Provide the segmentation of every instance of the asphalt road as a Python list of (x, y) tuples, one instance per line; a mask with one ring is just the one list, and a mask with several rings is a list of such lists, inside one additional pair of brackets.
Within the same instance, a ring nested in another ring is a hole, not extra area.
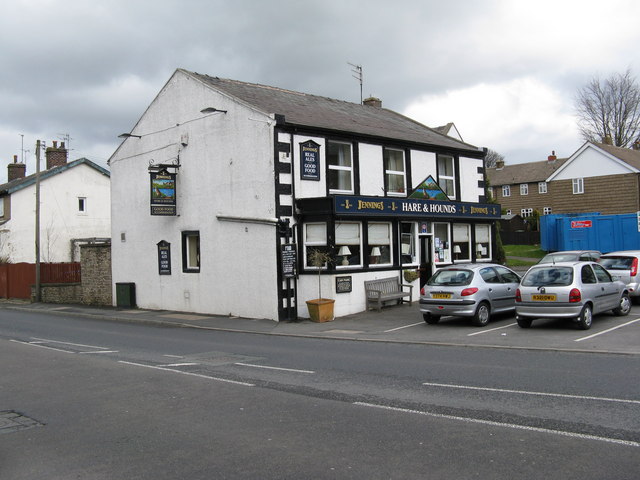
[(2, 310), (0, 318), (0, 479), (224, 478), (515, 478), (636, 478), (640, 467), (640, 355), (424, 345), (262, 335), (138, 325)]

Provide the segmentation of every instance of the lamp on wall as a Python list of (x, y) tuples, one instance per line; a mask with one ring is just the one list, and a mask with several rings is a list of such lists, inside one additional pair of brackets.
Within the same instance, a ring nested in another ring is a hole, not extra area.
[(349, 265), (349, 261), (347, 257), (351, 255), (351, 252), (348, 246), (341, 246), (338, 253), (339, 256), (343, 256), (342, 265), (344, 266)]
[(459, 255), (461, 252), (461, 247), (458, 245), (454, 245), (454, 247), (453, 251), (456, 257), (456, 261), (458, 259)]
[(226, 114), (227, 112), (227, 110), (218, 109), (214, 107), (207, 107), (199, 111), (204, 114), (215, 113), (219, 112), (222, 113)]
[(118, 134), (118, 138), (141, 138), (141, 135), (137, 135), (129, 133), (123, 133), (119, 135)]
[(381, 254), (380, 248), (376, 246), (372, 248), (371, 253), (370, 263), (376, 264), (379, 263), (380, 258)]

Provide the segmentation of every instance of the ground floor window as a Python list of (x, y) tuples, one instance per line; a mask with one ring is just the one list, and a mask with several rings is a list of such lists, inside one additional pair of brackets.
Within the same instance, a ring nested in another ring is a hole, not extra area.
[(391, 235), (391, 223), (376, 223), (370, 222), (368, 225), (368, 241), (369, 263), (376, 265), (389, 265), (393, 262)]
[(416, 223), (403, 222), (401, 225), (401, 258), (403, 264), (417, 264), (418, 262), (416, 250)]
[(471, 261), (471, 248), (470, 225), (466, 224), (453, 224), (453, 247), (454, 261)]
[(339, 258), (336, 264), (336, 268), (345, 267), (362, 266), (361, 243), (361, 224), (354, 222), (336, 222), (335, 227), (335, 238), (337, 254)]
[(482, 224), (477, 224), (475, 228), (476, 256), (478, 260), (489, 259), (492, 257), (490, 235), (490, 225)]
[(552, 214), (552, 207), (543, 207), (543, 215), (548, 215)]
[(435, 263), (444, 263), (451, 262), (451, 248), (449, 236), (449, 224), (445, 223), (433, 223), (434, 241), (434, 246), (435, 254), (434, 259)]
[[(305, 262), (304, 264), (305, 268), (319, 268), (315, 266), (311, 260), (310, 256), (314, 250), (329, 254), (329, 247), (327, 244), (327, 224), (322, 222), (318, 223), (305, 223), (303, 243), (304, 241), (304, 256)], [(326, 264), (320, 268), (327, 268)]]
[(184, 231), (182, 234), (182, 250), (183, 272), (190, 273), (196, 273), (200, 271), (200, 236), (199, 231)]

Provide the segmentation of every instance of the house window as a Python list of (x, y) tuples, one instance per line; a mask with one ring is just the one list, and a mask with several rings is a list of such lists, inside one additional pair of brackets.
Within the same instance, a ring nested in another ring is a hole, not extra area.
[(376, 265), (388, 265), (392, 263), (391, 246), (391, 223), (376, 223), (370, 222), (368, 225), (368, 245), (369, 263)]
[(327, 145), (328, 179), (330, 193), (353, 193), (353, 177), (352, 154), (352, 148), (350, 143), (342, 143), (329, 141)]
[(502, 188), (502, 196), (505, 197), (510, 197), (511, 193), (510, 192), (510, 185), (503, 185)]
[(583, 178), (576, 178), (572, 180), (573, 194), (583, 194), (584, 192), (584, 183)]
[(182, 234), (182, 250), (183, 272), (188, 273), (196, 273), (200, 271), (200, 236), (198, 231), (184, 231)]
[(494, 198), (494, 192), (493, 187), (487, 187), (487, 194), (489, 198)]
[(416, 245), (416, 223), (403, 223), (401, 225), (401, 256), (403, 264), (417, 264)]
[(528, 195), (528, 184), (520, 184), (520, 195)]
[(335, 231), (336, 253), (338, 257), (336, 264), (336, 268), (358, 266), (362, 266), (361, 251), (361, 224), (353, 222), (336, 222), (335, 227)]
[(310, 259), (310, 255), (315, 249), (324, 253), (329, 253), (329, 248), (327, 245), (327, 223), (307, 223), (304, 227), (304, 250), (305, 268), (327, 268), (327, 266), (317, 267), (313, 265)]
[(467, 261), (471, 261), (470, 248), (471, 243), (470, 232), (470, 225), (466, 224), (453, 224), (453, 255), (454, 261), (458, 261), (462, 260)]
[(452, 199), (456, 197), (455, 186), (455, 174), (454, 157), (447, 155), (437, 155), (438, 182), (440, 187), (448, 197)]
[(538, 182), (538, 190), (539, 194), (546, 194), (547, 192), (547, 182)]
[(87, 201), (86, 197), (78, 197), (78, 213), (86, 213), (87, 211)]
[(513, 212), (509, 209), (506, 210), (506, 215), (511, 215), (512, 213)]
[(533, 212), (533, 208), (524, 208), (522, 209), (521, 210), (521, 216), (524, 218), (531, 216)]
[(399, 195), (404, 195), (406, 191), (404, 152), (400, 150), (384, 149), (383, 157), (384, 157), (385, 180), (386, 184), (387, 194), (398, 196)]
[(434, 223), (433, 226), (434, 235), (435, 263), (451, 262), (451, 249), (449, 237), (449, 224), (445, 223)]
[(492, 256), (490, 236), (490, 225), (484, 224), (475, 225), (476, 256), (478, 260), (489, 260)]
[(550, 215), (552, 212), (552, 207), (543, 207), (543, 215)]

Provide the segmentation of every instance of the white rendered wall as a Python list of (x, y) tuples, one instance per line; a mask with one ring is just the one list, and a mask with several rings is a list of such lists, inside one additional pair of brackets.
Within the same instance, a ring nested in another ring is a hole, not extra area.
[[(80, 260), (72, 256), (71, 239), (97, 237), (110, 238), (110, 182), (109, 177), (84, 164), (79, 164), (60, 173), (42, 180), (40, 184), (40, 262), (68, 262)], [(35, 264), (35, 184), (11, 194), (11, 219), (0, 227), (0, 251), (3, 256), (8, 256), (13, 263), (26, 262)], [(78, 197), (86, 197), (86, 212), (78, 212)]]
[(480, 196), (484, 195), (484, 189), (478, 186), (480, 181), (484, 180), (483, 175), (478, 172), (478, 168), (483, 166), (483, 161), (479, 159), (460, 157), (459, 160), (460, 189), (461, 187), (460, 198), (461, 202), (478, 202)]
[[(139, 307), (261, 318), (277, 319), (278, 312), (276, 227), (247, 220), (237, 222), (221, 221), (216, 215), (267, 220), (275, 218), (273, 119), (214, 91), (181, 72), (177, 72), (149, 107), (132, 132), (143, 138), (128, 138), (112, 157), (112, 211), (114, 300), (116, 283), (133, 282), (136, 286), (136, 300)], [(181, 166), (177, 175), (177, 216), (150, 216), (148, 162), (170, 163), (179, 153)], [(200, 231), (200, 273), (184, 273), (182, 267), (181, 231)], [(163, 239), (171, 244), (171, 275), (158, 275), (157, 243)], [(199, 111), (207, 106), (229, 111), (204, 117)]]
[(428, 152), (412, 150), (411, 153), (411, 173), (413, 185), (410, 186), (410, 190), (414, 189), (429, 176), (432, 176), (437, 182), (437, 171), (436, 154), (432, 152)]
[[(326, 147), (325, 138), (302, 135), (293, 135), (293, 143), (291, 144), (292, 164), (292, 173), (294, 181), (294, 187), (297, 198), (313, 198), (326, 196)], [(319, 168), (320, 174), (320, 180), (302, 180), (300, 171), (301, 167), (300, 160), (300, 144), (308, 141), (310, 140), (320, 145), (320, 152), (319, 156), (320, 162)], [(290, 137), (282, 141), (290, 142)]]
[(359, 143), (359, 150), (360, 187), (360, 194), (364, 196), (384, 196), (384, 177), (383, 150), (381, 146), (362, 143)]

